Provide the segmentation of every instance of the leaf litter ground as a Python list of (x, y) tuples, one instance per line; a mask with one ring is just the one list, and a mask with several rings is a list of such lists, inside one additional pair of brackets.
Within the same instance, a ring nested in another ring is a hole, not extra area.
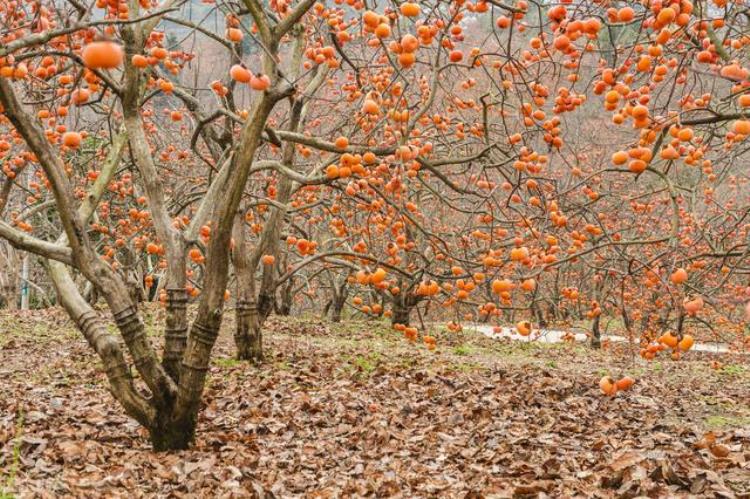
[[(123, 413), (107, 392), (106, 380), (94, 355), (58, 309), (49, 311), (0, 314), (0, 497), (317, 497), (750, 497), (750, 369), (745, 358), (688, 355), (681, 361), (634, 362), (626, 352), (593, 351), (581, 345), (544, 345), (501, 342), (477, 335), (441, 333), (437, 352), (409, 343), (379, 322), (349, 322), (338, 326), (313, 319), (272, 318), (266, 329), (267, 361), (258, 368), (232, 359), (231, 318), (229, 313), (215, 352), (194, 449), (171, 454), (151, 452), (145, 433)], [(636, 377), (635, 387), (612, 398), (600, 394), (597, 381), (604, 375)], [(162, 319), (158, 310), (146, 317), (155, 332)], [(718, 358), (723, 364), (719, 370), (709, 364)]]

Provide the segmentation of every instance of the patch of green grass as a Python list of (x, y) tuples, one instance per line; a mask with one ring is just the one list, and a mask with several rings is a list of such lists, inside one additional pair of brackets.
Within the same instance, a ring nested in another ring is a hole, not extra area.
[(461, 356), (465, 356), (470, 355), (473, 351), (473, 349), (468, 345), (463, 344), (455, 347), (454, 346), (453, 353), (456, 355)]
[(236, 367), (242, 364), (242, 361), (232, 358), (215, 358), (215, 363), (218, 367), (227, 368), (231, 368)]
[(399, 362), (398, 367), (408, 370), (417, 366), (419, 362), (418, 361), (415, 357), (405, 357)]
[(748, 370), (744, 366), (732, 364), (729, 364), (722, 367), (718, 372), (723, 375), (736, 376), (744, 374)]
[(455, 364), (455, 369), (460, 372), (465, 373), (469, 373), (487, 369), (486, 367), (480, 364), (473, 362), (463, 362)]
[(744, 416), (734, 417), (736, 416), (715, 415), (705, 417), (705, 423), (707, 427), (715, 429), (732, 428), (750, 426), (750, 417)]
[(373, 353), (368, 355), (369, 356), (358, 355), (352, 360), (351, 364), (360, 372), (366, 375), (370, 374), (376, 369), (379, 362), (380, 355), (377, 351)]
[(274, 363), (274, 369), (277, 370), (289, 370), (291, 366), (290, 365), (287, 361), (278, 361)]

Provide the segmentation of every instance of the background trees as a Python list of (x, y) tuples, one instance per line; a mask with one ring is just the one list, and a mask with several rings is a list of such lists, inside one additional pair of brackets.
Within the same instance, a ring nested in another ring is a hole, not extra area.
[[(105, 363), (115, 398), (150, 431), (156, 448), (185, 448), (193, 436), (206, 370), (227, 302), (235, 309), (238, 357), (262, 360), (262, 327), (269, 314), (303, 307), (339, 319), (343, 311), (388, 317), (408, 339), (436, 345), (426, 323), (446, 320), (453, 331), (469, 320), (500, 324), (529, 319), (533, 327), (564, 319), (590, 318), (596, 343), (602, 315), (619, 318), (627, 331), (643, 340), (642, 356), (654, 357), (656, 342), (669, 329), (680, 342), (690, 325), (704, 325), (728, 341), (743, 342), (743, 335), (713, 326), (741, 320), (737, 306), (747, 293), (747, 179), (743, 167), (750, 132), (746, 8), (742, 2), (561, 3), (501, 2), (269, 3), (247, 0), (242, 3), (104, 2), (64, 5), (8, 2), (2, 6), (3, 44), (0, 50), (3, 180), (0, 193), (0, 234), (10, 246), (36, 256), (35, 277), (43, 266), (61, 303)], [(160, 300), (167, 316), (160, 353), (151, 343), (137, 305), (143, 300)], [(11, 262), (2, 278), (5, 300), (14, 303), (18, 278)], [(106, 303), (125, 346), (106, 328), (96, 300)], [(19, 258), (9, 249), (1, 257), (10, 262)], [(195, 317), (188, 317), (188, 303), (197, 304)], [(40, 303), (46, 284), (35, 284)]]

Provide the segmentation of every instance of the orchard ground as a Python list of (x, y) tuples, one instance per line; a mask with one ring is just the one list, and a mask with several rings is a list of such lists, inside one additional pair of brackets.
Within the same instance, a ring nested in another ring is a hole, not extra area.
[[(750, 367), (747, 357), (691, 352), (675, 363), (665, 356), (649, 363), (626, 354), (624, 344), (612, 343), (607, 350), (594, 351), (579, 343), (523, 343), (489, 339), (479, 334), (438, 331), (436, 351), (408, 342), (399, 334), (378, 321), (332, 324), (314, 319), (270, 318), (266, 338), (267, 360), (259, 368), (233, 359), (232, 314), (227, 314), (214, 355), (196, 442), (192, 450), (173, 453), (153, 453), (146, 435), (106, 393), (108, 385), (95, 356), (61, 310), (0, 314), (0, 488), (2, 497), (138, 497), (145, 496), (238, 497), (329, 497), (350, 496), (455, 497), (668, 496), (747, 497), (750, 492)], [(632, 376), (637, 382), (631, 390), (607, 398), (597, 384), (603, 375)], [(163, 312), (150, 308), (147, 325), (156, 333)]]

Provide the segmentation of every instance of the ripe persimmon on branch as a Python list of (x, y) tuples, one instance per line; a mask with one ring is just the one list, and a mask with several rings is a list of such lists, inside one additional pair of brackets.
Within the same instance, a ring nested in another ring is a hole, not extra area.
[[(750, 134), (749, 26), (742, 4), (683, 0), (648, 2), (430, 2), (280, 2), (204, 3), (197, 18), (186, 3), (100, 1), (69, 4), (9, 2), (3, 5), (0, 56), (0, 151), (5, 179), (0, 187), (0, 237), (10, 245), (40, 257), (61, 303), (102, 360), (116, 400), (149, 431), (155, 449), (185, 449), (193, 439), (206, 375), (226, 304), (235, 309), (238, 358), (262, 361), (262, 328), (272, 310), (289, 312), (297, 297), (341, 317), (345, 305), (367, 316), (386, 316), (409, 339), (436, 346), (424, 323), (448, 319), (452, 330), (463, 322), (516, 323), (522, 335), (550, 322), (587, 317), (597, 343), (602, 315), (620, 317), (629, 333), (642, 340), (645, 359), (671, 348), (675, 358), (687, 350), (689, 332), (709, 312), (715, 320), (731, 321), (738, 294), (747, 297), (748, 216), (746, 161)], [(138, 302), (144, 299), (160, 300), (166, 315), (161, 352), (148, 341)], [(91, 302), (104, 299), (129, 356)], [(197, 305), (194, 319), (187, 318), (188, 303)]]

